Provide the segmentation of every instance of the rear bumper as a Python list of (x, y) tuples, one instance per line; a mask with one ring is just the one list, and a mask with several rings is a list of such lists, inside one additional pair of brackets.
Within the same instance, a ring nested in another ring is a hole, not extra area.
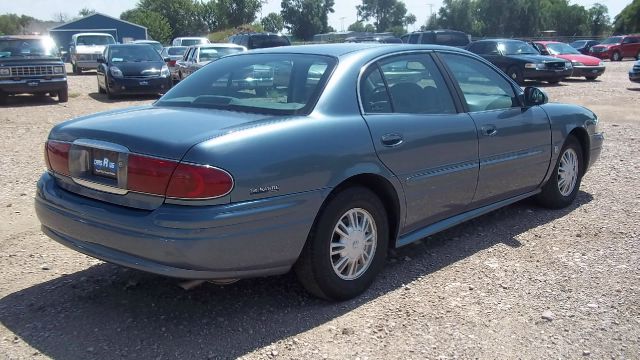
[(572, 69), (554, 70), (543, 70), (529, 69), (525, 69), (524, 73), (523, 75), (525, 79), (538, 80), (548, 80), (559, 79), (571, 76), (572, 72)]
[(218, 279), (241, 278), (280, 274), (288, 271), (298, 258), (325, 195), (321, 190), (248, 202), (213, 206), (182, 206), (165, 204), (152, 211), (133, 209), (86, 198), (61, 189), (50, 174), (45, 173), (38, 182), (35, 203), (36, 213), (42, 225), (43, 232), (54, 240), (77, 251), (105, 261), (148, 272), (172, 277), (188, 279)]
[(0, 80), (0, 92), (10, 94), (29, 93), (52, 92), (63, 90), (67, 88), (67, 77), (62, 78), (56, 78), (48, 80), (42, 79), (5, 80)]
[(602, 75), (605, 71), (605, 67), (603, 66), (577, 66), (573, 68), (573, 70), (572, 77), (596, 77)]
[(163, 78), (149, 78), (145, 79), (139, 78), (115, 78), (109, 77), (109, 89), (114, 95), (125, 94), (155, 94), (167, 92), (171, 87), (172, 83), (171, 77)]

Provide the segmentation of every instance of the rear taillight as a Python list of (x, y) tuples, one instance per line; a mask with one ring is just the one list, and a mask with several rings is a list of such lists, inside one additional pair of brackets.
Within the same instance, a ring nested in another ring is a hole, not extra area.
[(171, 60), (167, 62), (168, 66), (173, 67), (175, 67), (176, 63), (176, 60)]
[(229, 173), (223, 170), (214, 167), (195, 165), (180, 163), (174, 172), (167, 189), (166, 196), (170, 198), (187, 199), (201, 199), (221, 197), (229, 193), (233, 187), (233, 179)]
[(127, 187), (129, 190), (146, 193), (160, 195), (164, 195), (171, 176), (178, 164), (177, 162), (130, 154), (128, 158), (127, 179)]
[(45, 160), (47, 164), (48, 169), (56, 173), (68, 176), (70, 174), (69, 167), (69, 151), (71, 147), (70, 143), (61, 142), (57, 141), (50, 140), (46, 142), (45, 149)]
[(139, 192), (166, 196), (170, 198), (183, 199), (202, 199), (220, 197), (229, 193), (233, 187), (233, 180), (230, 174), (223, 170), (209, 166), (195, 165), (131, 154), (128, 158), (127, 181), (128, 190)]

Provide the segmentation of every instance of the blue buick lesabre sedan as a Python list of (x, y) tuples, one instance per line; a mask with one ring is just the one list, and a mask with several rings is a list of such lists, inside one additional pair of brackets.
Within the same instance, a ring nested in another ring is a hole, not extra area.
[(38, 182), (35, 206), (45, 234), (76, 251), (116, 264), (176, 278), (226, 281), (243, 278), (281, 274), (293, 269), (306, 289), (317, 296), (334, 300), (349, 299), (366, 290), (383, 266), (388, 248), (403, 246), (447, 228), (533, 195), (544, 207), (559, 208), (569, 205), (575, 198), (584, 174), (599, 156), (603, 141), (594, 112), (579, 106), (547, 103), (546, 94), (535, 88), (522, 89), (498, 69), (477, 55), (455, 48), (417, 45), (335, 44), (264, 49), (222, 58), (199, 70), (151, 105), (90, 115), (60, 124), (51, 130), (45, 150), (48, 170)]

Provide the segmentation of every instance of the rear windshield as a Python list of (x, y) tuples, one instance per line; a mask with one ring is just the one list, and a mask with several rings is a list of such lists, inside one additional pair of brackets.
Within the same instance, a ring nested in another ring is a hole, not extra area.
[(109, 60), (113, 62), (139, 62), (162, 61), (162, 59), (158, 53), (151, 45), (127, 45), (123, 46), (110, 47), (109, 56)]
[(183, 55), (187, 49), (187, 47), (169, 47), (167, 51), (168, 55), (173, 56)]
[(82, 36), (78, 36), (76, 40), (76, 45), (104, 45), (115, 44), (114, 38), (110, 36), (98, 35), (84, 35)]
[(180, 42), (182, 46), (187, 46), (196, 45), (200, 44), (205, 43), (205, 40), (203, 39), (182, 39)]
[(442, 45), (453, 46), (465, 46), (469, 44), (469, 38), (465, 34), (453, 33), (436, 33), (436, 44)]
[(289, 39), (283, 36), (273, 35), (254, 35), (250, 36), (249, 47), (253, 49), (262, 48), (268, 48), (273, 47), (286, 46), (290, 45)]
[(17, 57), (31, 57), (35, 56), (40, 57), (42, 56), (47, 57), (60, 57), (55, 43), (50, 39), (6, 39), (0, 40), (0, 58)]
[(245, 49), (242, 48), (234, 47), (204, 47), (200, 49), (200, 62), (206, 61), (210, 61), (229, 55), (241, 52)]
[(311, 111), (322, 91), (336, 63), (335, 59), (327, 56), (294, 54), (247, 54), (222, 58), (202, 68), (193, 76), (189, 76), (156, 102), (157, 106), (197, 107), (272, 114), (305, 114)]

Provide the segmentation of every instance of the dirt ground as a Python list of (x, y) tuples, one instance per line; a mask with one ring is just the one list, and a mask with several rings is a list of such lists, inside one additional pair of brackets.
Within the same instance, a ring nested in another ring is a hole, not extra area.
[(177, 281), (110, 265), (69, 250), (42, 235), (33, 207), (35, 183), (44, 169), (41, 149), (51, 126), (76, 116), (98, 111), (153, 102), (153, 97), (111, 101), (97, 93), (96, 75), (69, 76), (70, 101), (59, 105), (53, 99), (21, 96), (0, 107), (0, 231), (0, 359), (119, 359), (281, 358), (304, 359), (553, 359), (640, 359), (640, 141), (640, 85), (628, 82), (627, 73), (633, 62), (608, 63), (605, 75), (593, 83), (578, 78), (555, 86), (542, 85), (552, 101), (584, 105), (598, 113), (607, 138), (600, 161), (587, 173), (574, 206), (560, 211), (544, 210), (526, 200), (391, 253), (385, 268), (369, 291), (355, 300), (330, 304), (307, 295), (292, 275), (243, 281), (227, 286), (207, 284), (187, 292), (177, 286)]

